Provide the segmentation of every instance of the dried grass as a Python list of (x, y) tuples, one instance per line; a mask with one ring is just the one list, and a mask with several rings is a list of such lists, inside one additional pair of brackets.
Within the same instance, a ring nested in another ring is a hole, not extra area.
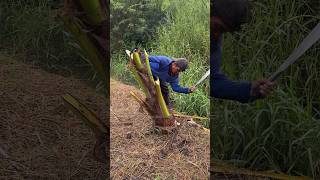
[(200, 128), (189, 123), (184, 119), (177, 119), (181, 124), (176, 133), (165, 135), (158, 133), (153, 133), (152, 126), (152, 121), (146, 112), (139, 108), (139, 104), (130, 96), (130, 91), (134, 91), (142, 96), (142, 93), (133, 87), (111, 80), (111, 117), (110, 121), (111, 133), (111, 177), (114, 179), (153, 179), (159, 177), (162, 179), (207, 179), (209, 166), (209, 134)]
[(105, 166), (93, 160), (91, 152), (95, 142), (94, 136), (78, 117), (71, 113), (64, 104), (61, 95), (68, 92), (79, 98), (82, 102), (95, 111), (101, 119), (106, 120), (107, 110), (104, 97), (95, 93), (93, 89), (80, 80), (69, 77), (68, 78), (48, 73), (34, 66), (20, 63), (12, 59), (4, 57), (0, 57), (0, 121), (0, 135), (1, 147), (0, 156), (2, 160), (0, 162), (0, 179), (89, 179), (105, 179), (108, 173)]

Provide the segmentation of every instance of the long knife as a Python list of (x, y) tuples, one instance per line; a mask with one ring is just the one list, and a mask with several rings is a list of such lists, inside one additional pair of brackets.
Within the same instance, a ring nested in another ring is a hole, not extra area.
[(291, 54), (285, 61), (278, 69), (277, 71), (273, 73), (269, 79), (271, 81), (275, 81), (279, 76), (282, 72), (283, 72), (291, 65), (295, 62), (296, 62), (298, 58), (302, 55), (315, 43), (319, 40), (320, 36), (320, 23), (317, 24), (317, 25), (308, 35), (297, 48), (295, 48), (293, 52)]
[(205, 80), (210, 74), (210, 68), (201, 78), (194, 86), (195, 87)]

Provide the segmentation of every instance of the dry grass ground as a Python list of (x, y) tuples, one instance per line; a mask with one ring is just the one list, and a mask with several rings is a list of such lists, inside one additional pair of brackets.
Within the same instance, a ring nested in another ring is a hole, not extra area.
[(163, 135), (159, 133), (151, 133), (152, 122), (150, 117), (142, 110), (137, 102), (130, 96), (130, 91), (134, 91), (142, 96), (142, 93), (134, 87), (123, 84), (117, 81), (111, 80), (111, 118), (110, 122), (111, 130), (111, 177), (114, 179), (207, 179), (209, 166), (209, 133), (198, 127), (192, 125), (185, 119), (178, 120), (181, 124), (175, 134)]
[(104, 165), (93, 160), (91, 151), (92, 151), (95, 141), (93, 134), (74, 113), (68, 110), (61, 97), (64, 93), (69, 93), (80, 99), (80, 101), (96, 112), (100, 118), (105, 120), (107, 111), (104, 97), (96, 94), (94, 89), (88, 86), (84, 81), (68, 77), (68, 78), (53, 74), (48, 73), (38, 68), (31, 65), (27, 65), (10, 58), (0, 56), (0, 160), (0, 179), (106, 179), (107, 171)]

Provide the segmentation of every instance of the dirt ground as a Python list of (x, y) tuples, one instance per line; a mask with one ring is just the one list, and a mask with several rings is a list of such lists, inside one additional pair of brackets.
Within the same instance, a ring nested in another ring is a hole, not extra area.
[[(86, 81), (81, 80), (70, 77), (64, 77), (47, 72), (35, 66), (22, 63), (10, 58), (0, 55), (0, 159), (0, 179), (106, 179), (108, 173), (106, 165), (96, 162), (91, 155), (95, 141), (94, 135), (74, 113), (69, 110), (60, 96), (70, 93), (95, 112), (101, 120), (106, 120), (108, 112), (104, 97), (96, 93), (94, 89), (90, 87)], [(178, 120), (181, 124), (176, 134), (162, 135), (151, 131), (151, 119), (139, 108), (139, 104), (130, 96), (130, 90), (140, 94), (142, 93), (133, 87), (111, 80), (111, 151), (111, 179), (207, 179), (209, 166), (209, 133), (200, 128), (192, 125), (184, 119)]]
[(111, 115), (110, 125), (111, 129), (111, 178), (114, 179), (208, 179), (209, 161), (209, 133), (198, 127), (193, 126), (184, 119), (179, 120), (180, 124), (177, 134), (164, 135), (157, 133), (151, 133), (152, 122), (149, 116), (143, 111), (135, 100), (130, 94), (131, 90), (142, 96), (141, 92), (132, 86), (126, 85), (111, 79), (111, 107), (110, 111)]
[(105, 179), (108, 173), (106, 166), (95, 161), (92, 157), (92, 151), (95, 141), (93, 134), (75, 114), (69, 110), (62, 100), (61, 96), (69, 92), (84, 104), (91, 108), (101, 119), (106, 120), (107, 107), (103, 96), (96, 94), (94, 89), (88, 86), (84, 81), (68, 77), (64, 77), (57, 75), (48, 73), (35, 66), (24, 64), (8, 57), (0, 56), (0, 160), (0, 179), (101, 179)]

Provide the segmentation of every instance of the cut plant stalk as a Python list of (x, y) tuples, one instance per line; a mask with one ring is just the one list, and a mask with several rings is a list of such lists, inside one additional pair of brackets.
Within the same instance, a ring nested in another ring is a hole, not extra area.
[(169, 112), (166, 104), (164, 100), (163, 96), (161, 92), (160, 83), (159, 79), (158, 78), (155, 82), (156, 91), (156, 95), (159, 105), (161, 109), (162, 115), (164, 118), (168, 118), (170, 117), (170, 113)]
[[(95, 0), (64, 0), (64, 11), (60, 16), (66, 28), (74, 38), (77, 43), (80, 47), (82, 52), (86, 57), (98, 75), (100, 81), (106, 85), (106, 90), (105, 92), (106, 98), (109, 98), (109, 56), (109, 46), (108, 44), (110, 37), (108, 33), (109, 23), (109, 16), (107, 16), (109, 8), (109, 4), (107, 1)], [(72, 110), (77, 112), (83, 119), (86, 125), (88, 125), (96, 136), (97, 141), (94, 150), (94, 155), (100, 162), (107, 162), (108, 157), (106, 150), (109, 137), (109, 127), (104, 126), (104, 123), (98, 120), (93, 112), (87, 108), (70, 95), (65, 95), (64, 100), (71, 105)]]
[(63, 96), (63, 100), (69, 104), (75, 112), (80, 114), (83, 120), (89, 127), (93, 129), (95, 133), (100, 132), (104, 133), (108, 133), (108, 129), (94, 113), (83, 104), (81, 103), (75, 98), (70, 94), (67, 94)]
[(206, 117), (194, 116), (186, 115), (179, 113), (174, 113), (173, 116), (178, 117), (190, 118), (200, 120), (208, 120), (208, 118)]
[(147, 50), (144, 50), (146, 62), (147, 70), (148, 70), (148, 74), (152, 83), (153, 83), (153, 86), (155, 84), (151, 69), (150, 65), (149, 56), (147, 52), (145, 51)]
[(99, 25), (102, 22), (106, 20), (106, 17), (104, 12), (103, 14), (103, 9), (101, 7), (100, 0), (80, 0), (81, 7), (82, 7), (89, 19), (91, 24), (95, 25)]
[(139, 54), (136, 52), (133, 53), (133, 58), (135, 65), (138, 71), (139, 69), (139, 71), (143, 70), (144, 67), (142, 63), (141, 64), (141, 60)]
[(139, 75), (137, 71), (133, 66), (129, 65), (129, 68), (138, 84), (142, 89), (144, 93), (146, 96), (146, 97), (150, 97), (150, 92), (149, 94), (148, 88), (146, 88), (145, 84), (144, 84), (142, 79), (140, 75)]
[(151, 106), (150, 108), (149, 104), (140, 97), (135, 93), (132, 91), (130, 91), (131, 96), (142, 106), (148, 111), (146, 112), (150, 112)]
[(105, 144), (106, 142), (106, 137), (108, 133), (109, 135), (109, 128), (107, 128), (105, 124), (89, 109), (83, 104), (81, 103), (75, 98), (71, 95), (67, 94), (62, 97), (65, 102), (76, 115), (80, 117), (83, 121), (93, 132), (94, 133), (97, 140), (94, 149), (94, 153), (93, 155), (95, 159), (103, 163), (107, 163), (106, 148)]
[(253, 177), (269, 178), (273, 179), (286, 180), (311, 180), (311, 178), (310, 177), (302, 176), (291, 176), (284, 174), (277, 173), (266, 171), (254, 171), (246, 169), (234, 167), (234, 166), (223, 164), (216, 162), (211, 161), (211, 167), (209, 171), (213, 173), (231, 174), (234, 175), (245, 175)]
[(106, 69), (103, 62), (102, 64), (102, 60), (105, 60), (101, 55), (86, 33), (84, 31), (82, 28), (81, 23), (78, 19), (65, 16), (62, 17), (62, 18), (66, 27), (68, 30), (74, 37), (78, 43), (81, 48), (81, 49), (88, 58), (90, 62), (96, 71), (100, 79), (105, 82), (107, 81), (106, 70)]

